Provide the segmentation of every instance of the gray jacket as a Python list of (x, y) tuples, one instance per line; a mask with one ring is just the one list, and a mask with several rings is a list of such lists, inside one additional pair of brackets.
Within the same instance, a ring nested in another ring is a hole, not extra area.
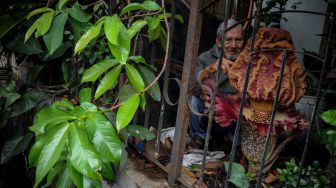
[[(215, 44), (211, 49), (207, 51), (202, 53), (198, 56), (197, 63), (195, 71), (195, 82), (196, 84), (200, 84), (199, 76), (200, 72), (217, 59), (218, 59), (220, 55), (220, 51), (219, 47)], [(230, 84), (228, 76), (226, 75), (221, 71), (220, 70), (219, 77), (218, 92), (223, 95), (231, 94), (235, 94), (237, 92), (236, 91)], [(197, 90), (196, 89), (194, 95), (199, 97), (200, 93), (200, 89)], [(215, 79), (216, 78), (216, 74), (212, 74), (210, 78)]]

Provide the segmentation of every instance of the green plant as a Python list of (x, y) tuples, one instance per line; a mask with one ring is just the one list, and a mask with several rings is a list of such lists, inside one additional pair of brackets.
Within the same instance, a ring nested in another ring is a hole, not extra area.
[[(248, 188), (250, 184), (248, 183), (250, 182), (254, 179), (254, 175), (250, 173), (245, 173), (245, 170), (243, 166), (238, 163), (233, 162), (232, 167), (231, 175), (228, 181), (235, 185), (236, 187), (241, 188)], [(229, 166), (229, 162), (224, 162), (225, 169), (227, 170)]]
[[(132, 45), (147, 24), (148, 38), (150, 42), (159, 39), (165, 46), (167, 34), (161, 22), (171, 15), (162, 11), (163, 10), (156, 2), (148, 0), (141, 3), (130, 3), (118, 12), (111, 15), (106, 15), (100, 18), (85, 31), (83, 35), (79, 36), (74, 46), (74, 59), (80, 55), (87, 53), (91, 56), (93, 52), (87, 49), (94, 48), (94, 44), (102, 44), (100, 48), (106, 55), (91, 62), (88, 69), (81, 67), (83, 74), (80, 79), (82, 84), (87, 87), (79, 91), (79, 104), (73, 104), (67, 100), (57, 101), (50, 106), (39, 111), (35, 116), (34, 123), (30, 128), (35, 134), (36, 140), (29, 154), (29, 163), (32, 167), (36, 167), (35, 188), (46, 178), (46, 186), (56, 182), (56, 186), (63, 186), (74, 184), (78, 187), (84, 187), (88, 186), (101, 187), (103, 179), (114, 179), (114, 169), (125, 162), (127, 157), (124, 149), (129, 134), (140, 138), (149, 140), (155, 138), (148, 130), (138, 125), (130, 125), (131, 120), (140, 106), (144, 110), (146, 103), (146, 92), (155, 100), (161, 100), (160, 90), (155, 73), (156, 69), (152, 66), (147, 64), (145, 59), (141, 55), (136, 55), (132, 49)], [(27, 18), (41, 14), (26, 32), (25, 38), (28, 42), (34, 33), (36, 38), (43, 37), (44, 43), (51, 54), (56, 53), (57, 49), (62, 48), (59, 44), (63, 39), (64, 28), (66, 20), (70, 17), (84, 19), (81, 21), (87, 21), (91, 18), (86, 16), (76, 2), (71, 8), (66, 8), (67, 0), (60, 0), (56, 5), (55, 9), (48, 7), (39, 8), (31, 12)], [(111, 103), (101, 105), (100, 101), (105, 96), (112, 96)], [(128, 81), (124, 83), (117, 83), (118, 78), (122, 76), (124, 71)], [(74, 8), (80, 16), (70, 11)], [(182, 17), (176, 16), (178, 20), (182, 21)]]
[[(312, 187), (316, 188), (321, 187), (330, 187), (330, 183), (326, 176), (322, 174), (322, 169), (321, 169), (318, 161), (314, 161), (312, 165), (310, 165), (302, 170), (302, 176), (300, 180), (300, 187)], [(281, 186), (287, 188), (296, 187), (297, 183), (297, 180), (300, 166), (296, 164), (295, 160), (291, 159), (289, 162), (285, 162), (286, 168), (282, 169), (277, 168), (277, 170), (279, 174), (279, 180), (281, 184)]]
[(324, 112), (319, 116), (323, 119), (323, 120), (331, 126), (332, 126), (323, 131), (322, 136), (322, 142), (327, 145), (326, 146), (327, 149), (330, 153), (332, 157), (335, 157), (336, 155), (336, 128), (335, 130), (336, 122), (336, 110), (329, 110)]
[[(114, 180), (115, 173), (112, 167), (118, 164), (123, 164), (127, 158), (121, 156), (126, 154), (122, 143), (115, 129), (115, 115), (107, 109), (98, 108), (95, 104), (91, 103), (91, 89), (85, 88), (80, 91), (80, 105), (75, 105), (67, 100), (56, 101), (51, 106), (44, 109), (37, 113), (35, 117), (33, 126), (29, 128), (36, 134), (36, 141), (29, 154), (29, 163), (32, 167), (36, 167), (35, 187), (40, 183), (47, 174), (47, 181), (45, 186), (49, 186), (52, 182), (56, 174), (60, 174), (55, 186), (68, 187), (72, 182), (78, 187), (84, 187), (88, 185), (96, 186), (100, 187), (102, 178), (109, 180)], [(132, 125), (125, 129), (126, 133), (144, 139), (153, 139), (154, 135), (142, 126)]]
[[(26, 93), (22, 94), (18, 93), (18, 88), (13, 80), (10, 80), (7, 84), (1, 85), (0, 90), (0, 129), (3, 133), (7, 133), (2, 135), (2, 139), (5, 139), (4, 144), (1, 150), (1, 159), (0, 164), (3, 164), (7, 162), (14, 156), (24, 151), (27, 147), (31, 141), (33, 137), (32, 133), (28, 133), (24, 125), (28, 126), (30, 119), (29, 114), (22, 116), (26, 113), (33, 109), (40, 100), (42, 93), (35, 90), (29, 89)], [(23, 125), (19, 126), (12, 122), (10, 120), (15, 118)], [(15, 127), (21, 127), (18, 129)]]

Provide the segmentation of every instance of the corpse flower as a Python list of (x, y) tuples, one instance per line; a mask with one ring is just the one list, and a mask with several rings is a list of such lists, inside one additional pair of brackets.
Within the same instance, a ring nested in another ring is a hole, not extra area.
[[(252, 66), (247, 91), (247, 96), (249, 103), (245, 107), (243, 113), (244, 121), (250, 124), (253, 128), (258, 130), (258, 133), (264, 136), (266, 135), (273, 104), (275, 99), (277, 82), (278, 82), (284, 50), (284, 49), (293, 50), (294, 48), (291, 37), (289, 32), (285, 30), (277, 28), (260, 28), (256, 36), (254, 46), (254, 51), (259, 53), (252, 54)], [(273, 136), (277, 130), (292, 131), (297, 128), (302, 129), (307, 126), (307, 122), (304, 118), (304, 115), (294, 109), (294, 104), (304, 95), (306, 88), (306, 84), (304, 70), (300, 65), (294, 52), (288, 50), (286, 59), (285, 68), (279, 98), (279, 108), (275, 116)], [(228, 126), (231, 121), (236, 120), (240, 103), (238, 98), (223, 96), (217, 94), (214, 107), (215, 115), (215, 121), (222, 126)], [(249, 40), (243, 51), (239, 55), (229, 70), (221, 70), (229, 75), (230, 82), (233, 87), (237, 89), (238, 93), (242, 95), (245, 76), (250, 53), (251, 41)], [(203, 89), (205, 102), (209, 104), (210, 100), (210, 91)], [(205, 79), (202, 83), (214, 89), (214, 81), (210, 79)]]
[[(304, 95), (306, 88), (306, 84), (304, 71), (293, 51), (294, 48), (289, 31), (277, 28), (260, 28), (256, 35), (252, 56), (251, 67), (247, 90), (247, 103), (244, 107), (243, 112), (241, 143), (242, 152), (249, 161), (257, 165), (261, 160), (272, 110), (276, 95), (276, 90), (285, 50), (289, 50), (286, 55), (284, 73), (279, 95), (279, 103), (273, 123), (272, 137), (267, 152), (269, 157), (274, 150), (276, 146), (278, 131), (285, 131), (290, 132), (296, 129), (303, 129), (307, 127), (308, 123), (305, 119), (303, 114), (295, 110), (295, 103)], [(238, 97), (224, 96), (217, 93), (214, 106), (215, 117), (214, 118), (217, 123), (224, 127), (229, 125), (238, 118), (240, 101)], [(245, 48), (238, 56), (232, 66), (227, 69), (228, 66), (221, 66), (223, 72), (228, 73), (231, 85), (237, 90), (238, 96), (243, 93), (245, 77), (250, 54), (251, 43), (250, 39)], [(210, 93), (214, 86), (214, 81), (204, 76), (203, 84), (209, 86), (202, 90), (206, 106), (210, 105)], [(208, 75), (210, 72), (202, 75)]]

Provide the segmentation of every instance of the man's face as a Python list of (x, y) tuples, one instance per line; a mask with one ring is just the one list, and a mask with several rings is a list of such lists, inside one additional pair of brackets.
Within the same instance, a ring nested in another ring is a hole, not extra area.
[[(233, 61), (234, 60), (235, 60), (239, 52), (242, 47), (243, 43), (242, 31), (241, 27), (237, 27), (239, 26), (236, 27), (231, 29), (226, 33), (226, 35), (224, 43), (224, 54), (225, 58), (226, 58)], [(221, 46), (221, 42), (219, 37), (217, 37), (216, 42), (219, 47)]]

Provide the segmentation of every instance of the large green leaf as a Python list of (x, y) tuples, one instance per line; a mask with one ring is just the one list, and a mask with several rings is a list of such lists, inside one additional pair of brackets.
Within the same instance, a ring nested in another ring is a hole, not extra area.
[(76, 186), (76, 187), (81, 188), (83, 187), (83, 175), (74, 168), (71, 163), (70, 160), (67, 160), (67, 169), (69, 173), (70, 177)]
[(109, 69), (119, 63), (114, 59), (108, 59), (99, 62), (87, 69), (84, 73), (82, 79), (81, 83), (92, 81), (96, 81), (99, 76)]
[[(145, 85), (147, 86), (154, 81), (156, 77), (152, 71), (145, 66), (139, 65), (138, 64), (139, 69), (138, 69), (141, 75), (144, 80)], [(158, 82), (156, 82), (148, 91), (149, 95), (156, 101), (160, 101), (161, 99), (161, 93), (160, 88)]]
[(34, 10), (28, 14), (27, 19), (29, 19), (33, 16), (41, 13), (55, 11), (53, 9), (46, 7), (41, 7), (43, 8), (39, 8)]
[(7, 139), (3, 146), (1, 153), (1, 162), (0, 164), (4, 164), (14, 156), (22, 152), (26, 149), (30, 142), (33, 137), (33, 134), (29, 133), (27, 135), (23, 136), (17, 136)]
[[(249, 183), (248, 179), (245, 174), (245, 170), (243, 166), (238, 163), (235, 163), (235, 161), (232, 165), (231, 175), (228, 181), (229, 181), (235, 185), (236, 187), (243, 188), (247, 188), (249, 187)], [(229, 162), (225, 162), (224, 161), (225, 169), (228, 170), (229, 164)]]
[(155, 29), (149, 29), (148, 32), (148, 37), (150, 42), (151, 42), (158, 39), (161, 35), (161, 26), (158, 26), (160, 27), (156, 27)]
[(336, 126), (336, 110), (329, 110), (324, 112), (319, 116), (325, 121), (325, 122), (333, 126)]
[(56, 126), (49, 130), (48, 139), (46, 144), (43, 148), (39, 158), (36, 170), (36, 174), (34, 187), (38, 187), (36, 186), (42, 181), (45, 176), (49, 171), (55, 164), (59, 158), (60, 155), (64, 147), (68, 134), (68, 130), (70, 126), (67, 124), (61, 124), (63, 125)]
[(45, 126), (46, 127), (50, 125), (56, 125), (61, 123), (65, 123), (70, 120), (74, 120), (78, 117), (76, 117), (71, 113), (65, 110), (58, 108), (54, 106), (52, 106), (38, 112), (36, 116), (35, 117), (33, 127), (32, 125), (29, 129), (34, 132), (38, 135), (41, 133), (44, 133)]
[(118, 39), (119, 45), (114, 45), (110, 42), (108, 42), (109, 47), (111, 51), (111, 52), (116, 59), (118, 59), (121, 64), (126, 64), (126, 62), (129, 56), (130, 52), (130, 47), (131, 39), (128, 33), (128, 30), (124, 27), (122, 27), (119, 33)]
[(52, 11), (50, 12), (44, 13), (40, 18), (36, 20), (36, 29), (35, 36), (36, 38), (43, 35), (47, 33), (50, 28), (53, 19), (54, 13), (54, 11)]
[(144, 93), (140, 95), (140, 106), (143, 111), (145, 111), (146, 103), (146, 98)]
[(6, 97), (6, 101), (5, 104), (4, 109), (6, 109), (18, 99), (22, 96), (21, 95), (17, 93), (7, 93), (5, 97)]
[(130, 38), (132, 38), (148, 23), (144, 20), (138, 20), (134, 22), (128, 30), (128, 35), (129, 33)]
[(110, 162), (106, 160), (102, 160), (103, 167), (102, 170), (102, 174), (104, 178), (108, 180), (112, 180), (115, 181), (116, 177), (115, 173), (112, 167), (111, 162)]
[(74, 107), (72, 103), (67, 99), (62, 99), (64, 100), (56, 101), (51, 105), (55, 107), (59, 107), (63, 108), (62, 107), (66, 109), (66, 110), (70, 110), (70, 111), (74, 109)]
[(43, 37), (44, 42), (50, 54), (53, 54), (61, 45), (63, 41), (63, 37), (64, 27), (66, 23), (68, 16), (68, 14), (66, 13), (61, 13), (55, 17), (52, 23), (51, 27), (47, 33)]
[(142, 9), (143, 8), (142, 4), (138, 3), (131, 3), (129, 4), (125, 7), (123, 8), (120, 14), (120, 17), (126, 13), (131, 11), (134, 10)]
[(142, 4), (136, 3), (131, 3), (129, 4), (121, 11), (120, 16), (124, 15), (126, 13), (131, 11), (136, 10), (142, 9), (152, 11), (156, 11), (161, 9), (160, 5), (159, 5), (153, 1), (147, 0), (148, 1), (144, 1)]
[(86, 102), (91, 102), (92, 96), (92, 89), (90, 88), (82, 88), (79, 93), (79, 99), (81, 103)]
[(161, 9), (160, 5), (158, 5), (155, 1), (147, 0), (142, 3), (143, 7), (143, 9), (152, 11), (156, 11)]
[(130, 134), (130, 135), (140, 139), (149, 141), (154, 139), (156, 136), (146, 128), (140, 125), (130, 125), (126, 127), (127, 133)]
[(97, 113), (90, 113), (89, 117), (88, 115), (87, 123), (96, 128), (95, 131), (94, 136), (92, 141), (95, 146), (96, 147), (98, 152), (105, 158), (110, 161), (114, 163), (116, 163), (120, 160), (121, 156), (121, 142), (111, 123), (101, 114)]
[(119, 18), (115, 13), (113, 16), (107, 17), (104, 24), (104, 28), (105, 34), (108, 40), (114, 45), (118, 45), (119, 43), (118, 36), (120, 31), (124, 26), (120, 19)]
[(87, 31), (85, 33), (79, 40), (76, 44), (75, 47), (75, 53), (81, 52), (88, 44), (91, 40), (97, 37), (100, 33), (103, 22), (101, 22), (93, 26)]
[(137, 69), (132, 66), (133, 65), (127, 64), (125, 66), (126, 74), (129, 80), (133, 86), (136, 90), (141, 91), (143, 90), (145, 85), (141, 76), (137, 70)]
[(145, 19), (147, 23), (148, 27), (149, 30), (153, 30), (157, 28), (160, 24), (160, 19), (157, 17), (155, 17), (147, 16)]
[(41, 97), (41, 93), (33, 90), (31, 91), (30, 91), (25, 94), (12, 105), (12, 110), (11, 117), (15, 117), (25, 112), (26, 112), (34, 107), (39, 101)]
[(106, 74), (100, 82), (100, 84), (99, 84), (94, 97), (95, 97), (96, 100), (98, 98), (114, 85), (121, 71), (122, 67), (122, 65), (119, 65), (115, 67), (110, 71)]
[(19, 23), (22, 19), (19, 19), (15, 17), (14, 16), (9, 14), (4, 14), (6, 15), (1, 15), (0, 18), (0, 24), (1, 22), (0, 29), (0, 39), (6, 34)]
[(67, 11), (70, 15), (73, 18), (80, 22), (88, 22), (90, 19), (90, 15), (89, 15), (82, 11), (83, 10), (79, 8), (78, 2), (75, 2), (72, 7), (67, 9)]
[(56, 163), (53, 168), (51, 168), (47, 176), (47, 180), (46, 184), (41, 187), (42, 188), (49, 187), (53, 181), (56, 176), (61, 172), (64, 165), (64, 163), (58, 162), (60, 163)]
[(47, 134), (42, 134), (44, 135), (37, 136), (36, 140), (34, 144), (30, 150), (28, 158), (29, 163), (30, 167), (35, 167), (37, 166), (39, 157), (44, 146), (46, 145), (48, 138)]
[(101, 165), (101, 161), (95, 149), (88, 139), (87, 133), (82, 128), (75, 126), (71, 126), (70, 129), (69, 141), (70, 159), (71, 163), (76, 170), (88, 177), (94, 179), (100, 179), (102, 178), (100, 173), (98, 172), (100, 171), (102, 167)]
[(137, 94), (135, 94), (125, 101), (118, 110), (117, 112), (116, 121), (116, 125), (118, 132), (129, 124), (133, 118), (133, 117), (139, 106), (140, 100), (140, 96)]
[(36, 20), (33, 24), (33, 25), (30, 26), (25, 35), (24, 42), (26, 42), (31, 36), (37, 28), (37, 24)]
[(61, 10), (62, 10), (65, 5), (69, 0), (60, 0), (57, 5), (58, 9)]
[(64, 169), (62, 173), (58, 179), (57, 183), (56, 184), (56, 188), (66, 188), (71, 187), (72, 182), (71, 178), (67, 169)]
[(82, 102), (80, 105), (81, 108), (86, 112), (97, 112), (98, 110), (97, 111), (97, 106), (95, 104), (88, 102)]
[(140, 63), (147, 64), (145, 59), (141, 56), (130, 56), (129, 59), (136, 63)]
[(21, 53), (28, 55), (37, 54), (44, 52), (43, 51), (40, 44), (39, 43), (37, 39), (33, 38), (32, 38), (27, 41), (28, 42), (23, 42), (19, 40), (17, 40), (9, 41), (6, 45), (6, 47), (15, 51)]
[(153, 17), (147, 16), (145, 19), (147, 23), (148, 27), (148, 36), (151, 43), (153, 41), (160, 37), (161, 30), (160, 19), (157, 17)]

